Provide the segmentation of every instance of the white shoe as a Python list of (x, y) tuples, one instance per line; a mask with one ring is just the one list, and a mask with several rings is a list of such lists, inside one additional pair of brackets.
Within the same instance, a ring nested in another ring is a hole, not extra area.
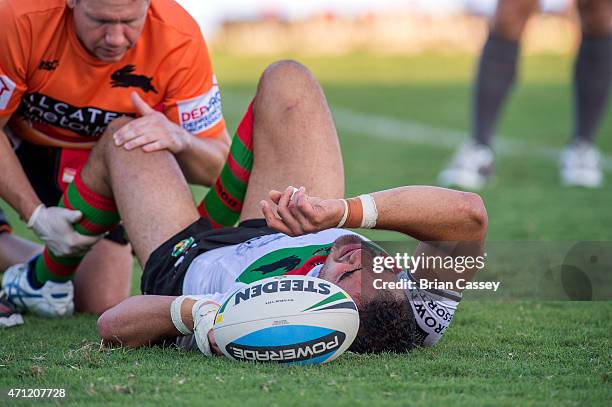
[(603, 174), (600, 161), (600, 154), (597, 148), (590, 143), (586, 142), (577, 142), (569, 145), (561, 152), (560, 159), (560, 171), (561, 181), (564, 186), (577, 186), (591, 188), (600, 188), (603, 183)]
[(73, 285), (71, 281), (60, 283), (48, 281), (44, 284), (42, 288), (36, 289), (31, 287), (27, 277), (28, 263), (22, 263), (10, 267), (5, 271), (2, 280), (2, 289), (9, 302), (13, 304), (18, 312), (30, 312), (36, 315), (51, 318), (73, 315), (74, 309), (74, 305), (73, 301), (74, 293)]
[(438, 178), (439, 184), (446, 187), (459, 187), (465, 189), (475, 190), (483, 188), (487, 183), (493, 172), (494, 155), (492, 150), (487, 146), (469, 141), (461, 146), (455, 153), (449, 166), (441, 172)]

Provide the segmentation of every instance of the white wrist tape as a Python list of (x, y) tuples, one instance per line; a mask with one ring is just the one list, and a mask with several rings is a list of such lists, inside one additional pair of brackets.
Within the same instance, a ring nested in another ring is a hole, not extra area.
[(363, 209), (363, 216), (361, 224), (361, 228), (371, 229), (375, 227), (377, 222), (378, 214), (376, 204), (374, 199), (372, 195), (368, 194), (364, 194), (359, 196)]
[(220, 307), (219, 304), (212, 302), (207, 299), (201, 299), (194, 304), (192, 312), (194, 323), (194, 334), (198, 348), (205, 356), (212, 356), (212, 352), (210, 347), (210, 343), (208, 337), (208, 333), (213, 326), (216, 314)]
[(344, 205), (344, 212), (342, 217), (340, 221), (336, 227), (338, 228), (342, 228), (346, 222), (346, 221), (348, 217), (348, 204), (346, 200), (344, 199), (342, 199), (342, 201)]
[(190, 298), (189, 296), (178, 296), (171, 304), (171, 318), (174, 325), (181, 334), (185, 335), (189, 335), (193, 333), (192, 331), (187, 328), (182, 319), (181, 314), (181, 308), (183, 303), (185, 299)]
[(45, 205), (41, 203), (41, 204), (37, 206), (30, 217), (30, 218), (27, 222), (27, 227), (31, 229), (35, 223), (37, 218), (42, 210), (45, 208)]

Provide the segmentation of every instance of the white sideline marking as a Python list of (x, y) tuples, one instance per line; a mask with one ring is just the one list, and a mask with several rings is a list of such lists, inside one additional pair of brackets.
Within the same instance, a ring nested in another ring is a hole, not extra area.
[[(378, 139), (404, 143), (417, 144), (448, 150), (454, 150), (468, 138), (469, 134), (465, 131), (436, 127), (407, 120), (402, 120), (394, 118), (355, 111), (338, 107), (330, 107), (338, 130), (355, 133)], [(507, 156), (534, 157), (557, 163), (561, 149), (531, 144), (501, 136), (497, 136), (494, 141), (496, 155)], [(242, 114), (250, 99), (248, 95), (224, 91), (224, 108), (235, 114)], [(612, 172), (612, 155), (601, 153), (602, 167), (606, 172)], [(231, 99), (231, 103), (226, 102)]]

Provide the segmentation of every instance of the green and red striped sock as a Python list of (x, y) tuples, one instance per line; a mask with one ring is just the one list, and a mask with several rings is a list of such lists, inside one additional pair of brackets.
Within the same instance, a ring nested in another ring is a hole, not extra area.
[[(79, 172), (65, 190), (58, 206), (81, 211), (83, 215), (82, 219), (74, 225), (76, 231), (81, 234), (91, 236), (99, 235), (111, 230), (119, 223), (120, 218), (113, 200), (98, 194), (87, 187), (83, 182)], [(64, 282), (72, 279), (77, 268), (84, 256), (68, 257), (59, 257), (46, 247), (43, 254), (37, 258), (34, 267), (34, 273), (37, 281), (42, 285), (47, 281)]]
[(237, 130), (232, 142), (228, 158), (218, 178), (197, 209), (201, 216), (209, 221), (213, 228), (218, 228), (232, 226), (236, 223), (240, 215), (253, 163), (253, 112), (251, 103)]

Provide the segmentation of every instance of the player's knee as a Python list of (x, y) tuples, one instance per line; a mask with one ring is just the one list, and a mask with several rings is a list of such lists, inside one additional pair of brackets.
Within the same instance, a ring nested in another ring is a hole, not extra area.
[(100, 337), (106, 342), (114, 342), (119, 337), (120, 331), (119, 321), (114, 316), (113, 310), (108, 310), (99, 317), (97, 321), (97, 327)]
[(581, 25), (582, 32), (586, 35), (596, 37), (603, 37), (612, 34), (612, 1), (588, 0), (583, 0), (578, 2), (578, 7), (580, 15)]
[(290, 109), (307, 100), (307, 96), (314, 91), (319, 92), (319, 87), (318, 83), (308, 69), (303, 65), (298, 62), (291, 60), (282, 60), (272, 64), (265, 70), (260, 79), (256, 99), (257, 103), (261, 102), (265, 104), (269, 102), (286, 109)]
[(113, 136), (118, 130), (133, 120), (132, 118), (126, 116), (122, 116), (109, 123), (106, 129), (102, 135), (98, 143), (109, 144), (114, 145)]
[(488, 215), (483, 200), (478, 194), (465, 192), (463, 195), (464, 203), (463, 208), (466, 214), (466, 218), (468, 222), (467, 226), (469, 230), (472, 240), (484, 240), (488, 227)]
[(264, 83), (268, 87), (270, 82), (273, 84), (282, 81), (287, 81), (291, 83), (303, 81), (307, 82), (313, 79), (309, 70), (302, 64), (294, 60), (281, 60), (271, 64), (267, 67), (262, 75), (260, 83)]
[(113, 134), (122, 127), (134, 119), (124, 116), (121, 117), (116, 119), (111, 122), (103, 133), (100, 138), (92, 149), (90, 156), (90, 160), (98, 160), (103, 161), (105, 154), (115, 146), (113, 138)]

